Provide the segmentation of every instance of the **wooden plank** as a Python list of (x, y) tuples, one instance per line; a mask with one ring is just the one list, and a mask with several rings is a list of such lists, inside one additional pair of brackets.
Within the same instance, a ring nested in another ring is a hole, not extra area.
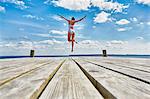
[(136, 65), (138, 64), (134, 64), (129, 62), (128, 63), (120, 61), (108, 61), (104, 62), (101, 63), (103, 63), (112, 64), (116, 66), (119, 66), (128, 68), (137, 70), (145, 72), (143, 71), (147, 72), (146, 71), (150, 73), (150, 67), (148, 66), (138, 65), (140, 64)]
[(17, 67), (21, 65), (22, 64), (26, 64), (31, 63), (28, 61), (33, 61), (33, 59), (28, 60), (30, 59), (19, 59), (21, 60), (17, 59), (18, 60), (14, 59), (9, 60), (11, 59), (8, 60), (6, 59), (7, 60), (4, 59), (0, 61), (0, 70), (5, 70), (5, 67), (7, 69), (8, 68)]
[(40, 93), (46, 85), (47, 81), (51, 79), (52, 75), (54, 75), (54, 71), (56, 71), (56, 70), (59, 66), (59, 64), (63, 61), (58, 59), (51, 62), (50, 63), (35, 69), (35, 70), (32, 71), (13, 80), (2, 86), (0, 86), (0, 93), (1, 99), (13, 99), (11, 98), (16, 99), (27, 99), (31, 98), (32, 99), (36, 99)]
[[(91, 58), (88, 59), (92, 60), (96, 60), (106, 62), (108, 61), (111, 62), (109, 61), (114, 62), (120, 62), (118, 63), (122, 62), (120, 63), (134, 64), (138, 66), (149, 67), (150, 67), (150, 59), (144, 58), (125, 58), (111, 57), (106, 57), (108, 58), (102, 57), (95, 57)], [(87, 58), (86, 57), (86, 59), (87, 59)]]
[(122, 65), (123, 66), (130, 67), (131, 69), (131, 67), (136, 69), (145, 70), (150, 72), (150, 59), (142, 59), (130, 58), (132, 59), (124, 58), (106, 58), (108, 59), (104, 58), (106, 59), (98, 58), (89, 59), (92, 61), (97, 61), (109, 64)]
[[(22, 64), (14, 66), (13, 66), (15, 68), (12, 68), (12, 67), (11, 65), (7, 65), (11, 67), (11, 68), (8, 68), (4, 70), (0, 71), (1, 78), (0, 79), (0, 86), (4, 84), (6, 82), (19, 76), (20, 75), (21, 75), (32, 70), (33, 70), (33, 69), (48, 63), (51, 61), (49, 60), (42, 60), (44, 61), (39, 60), (37, 61), (33, 60), (31, 61), (27, 61), (28, 64)], [(17, 62), (19, 62), (18, 60)]]
[(98, 83), (106, 89), (116, 97), (116, 98), (121, 99), (149, 99), (150, 97), (150, 85), (145, 83), (131, 78), (123, 75), (106, 69), (87, 62), (82, 60), (80, 58), (75, 60), (77, 60), (77, 61), (80, 65), (85, 70), (92, 76), (95, 81), (96, 82)]
[(58, 71), (54, 77), (48, 85), (42, 94), (40, 98), (41, 99), (103, 99), (103, 98), (100, 94), (94, 87), (91, 83), (79, 68), (72, 60), (67, 60), (64, 65), (62, 65), (60, 69)]
[(27, 65), (33, 63), (31, 64), (36, 63), (44, 61), (42, 62), (47, 61), (49, 61), (49, 59), (37, 58), (19, 58), (17, 59), (0, 59), (1, 60), (0, 63), (0, 71), (5, 71), (6, 70), (7, 72), (8, 69), (17, 68), (21, 66)]
[[(133, 70), (133, 66), (131, 64), (129, 65), (127, 62), (125, 66), (120, 64), (121, 65), (112, 64), (111, 65), (109, 61), (108, 63), (106, 62), (100, 62), (103, 60), (98, 59), (100, 60), (96, 60), (92, 59), (93, 60), (89, 60), (90, 62), (95, 63), (99, 65), (103, 66), (107, 68), (109, 68), (113, 70), (118, 71), (125, 74), (129, 75), (133, 75), (132, 76), (140, 79), (148, 82), (149, 84), (150, 82), (150, 72), (149, 71), (145, 69), (145, 71), (141, 68), (137, 68), (140, 70), (134, 69)], [(116, 63), (120, 60), (117, 61), (118, 60), (115, 61)], [(131, 68), (128, 67), (130, 66)]]

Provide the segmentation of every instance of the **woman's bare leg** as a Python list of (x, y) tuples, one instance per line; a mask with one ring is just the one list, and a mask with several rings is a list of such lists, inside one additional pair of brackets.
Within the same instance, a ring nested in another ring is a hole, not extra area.
[(75, 35), (75, 33), (73, 33), (72, 36), (72, 48), (71, 52), (73, 52), (74, 47), (74, 43), (75, 39), (74, 41)]
[(68, 42), (72, 41), (71, 40), (71, 34), (72, 33), (68, 32)]

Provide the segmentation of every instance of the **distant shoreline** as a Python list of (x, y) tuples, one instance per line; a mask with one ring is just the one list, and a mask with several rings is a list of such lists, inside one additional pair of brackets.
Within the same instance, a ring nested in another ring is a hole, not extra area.
[[(83, 56), (85, 57), (88, 56), (86, 57), (91, 56), (91, 57), (98, 56), (102, 56), (102, 54), (76, 54), (72, 55), (38, 55), (34, 57), (82, 57)], [(118, 57), (131, 58), (150, 58), (150, 55), (138, 55), (134, 54), (136, 55), (132, 54), (123, 55), (121, 54), (108, 54), (108, 58), (109, 56), (112, 57)], [(14, 58), (28, 58), (31, 56), (0, 56), (0, 59)]]

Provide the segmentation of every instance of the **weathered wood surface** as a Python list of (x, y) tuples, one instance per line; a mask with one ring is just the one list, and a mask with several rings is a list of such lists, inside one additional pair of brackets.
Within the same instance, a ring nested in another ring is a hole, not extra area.
[(79, 68), (79, 67), (70, 59), (66, 61), (60, 68), (52, 80), (46, 88), (42, 95), (41, 95), (40, 99), (103, 99), (103, 98), (100, 94), (94, 87), (91, 83)]
[[(89, 61), (97, 64), (102, 65), (108, 68), (114, 69), (120, 72), (123, 72), (134, 76), (142, 78), (140, 79), (150, 80), (150, 73), (146, 73), (142, 71), (135, 70), (130, 68), (122, 67), (122, 65), (125, 65), (129, 67), (133, 67), (132, 66), (132, 61), (134, 65), (133, 68), (137, 68), (136, 67), (133, 61), (138, 61), (138, 63), (136, 63), (138, 68), (139, 69), (143, 70), (143, 67), (139, 68), (141, 64), (139, 59), (130, 59), (124, 58), (126, 59), (108, 58), (95, 58), (97, 59), (89, 58), (84, 58), (84, 61), (79, 58), (80, 59), (76, 59), (76, 60), (80, 65), (82, 67), (99, 83), (106, 89), (116, 97), (116, 98), (121, 99), (150, 99), (150, 84), (145, 83), (136, 79), (134, 79), (125, 75), (109, 70), (88, 62)], [(148, 67), (146, 68), (149, 68), (149, 59), (141, 59), (142, 66), (143, 65)], [(110, 65), (110, 63), (108, 62), (115, 63)], [(118, 65), (116, 67), (116, 64), (120, 64)], [(148, 69), (145, 70), (145, 71), (147, 70), (148, 72)], [(130, 63), (131, 63), (131, 64), (127, 64)], [(146, 62), (143, 62), (144, 61)]]
[[(143, 64), (142, 66), (138, 64), (134, 65), (136, 64), (131, 64), (133, 60), (132, 58), (130, 59), (125, 59), (124, 58), (125, 62), (121, 59), (116, 59), (114, 58), (111, 60), (110, 61), (108, 57), (108, 60), (104, 58), (104, 61), (103, 59), (99, 59), (95, 60), (93, 59), (89, 60), (90, 62), (95, 63), (99, 65), (103, 66), (107, 68), (109, 68), (113, 70), (118, 71), (125, 74), (130, 75), (139, 79), (146, 81), (150, 84), (150, 66), (149, 62), (150, 64), (149, 60), (150, 61), (149, 59), (146, 59), (142, 60), (144, 59), (138, 60), (140, 59), (134, 59), (134, 61), (139, 61), (137, 62), (141, 61), (142, 64), (142, 62), (144, 63), (143, 61), (145, 61), (145, 63), (144, 67)], [(126, 62), (127, 61), (129, 62)]]
[[(6, 64), (2, 62), (1, 63), (0, 67), (4, 68), (0, 70), (0, 76), (1, 74), (0, 81), (0, 86), (9, 81), (10, 80), (22, 75), (23, 74), (27, 73), (39, 67), (50, 63), (51, 61), (52, 60), (48, 60), (32, 59), (31, 60), (27, 59), (26, 61), (26, 59), (23, 61), (15, 61), (15, 63), (11, 64), (13, 63), (7, 64), (6, 62)], [(17, 65), (14, 65), (15, 64)]]
[[(62, 61), (61, 59), (53, 59), (53, 61), (50, 59), (38, 59), (34, 58), (36, 59), (25, 59), (23, 62), (24, 64), (20, 64), (18, 59), (14, 61), (19, 64), (21, 65), (14, 65), (15, 63), (13, 64), (9, 64), (9, 66), (10, 68), (4, 70), (5, 71), (0, 71), (0, 78), (13, 78), (2, 84), (1, 83), (0, 90), (0, 99), (24, 99), (35, 98), (37, 94), (39, 94), (38, 92), (42, 91), (43, 88), (46, 83), (51, 77), (56, 68), (57, 68)], [(5, 65), (7, 62), (4, 62), (4, 66)], [(29, 64), (27, 66), (25, 63)], [(12, 65), (13, 65), (13, 67), (12, 69), (11, 66)], [(1, 60), (1, 64), (2, 66), (2, 62)], [(25, 61), (27, 62), (24, 63), (24, 61)], [(12, 61), (14, 60), (9, 60)], [(30, 72), (25, 72), (28, 71)], [(6, 72), (8, 73), (3, 73)], [(16, 76), (19, 75), (21, 76)], [(21, 74), (23, 75), (20, 75)]]
[[(120, 99), (150, 99), (150, 59), (121, 58), (101, 57), (88, 57), (90, 58), (84, 57), (74, 58), (76, 60), (77, 64), (70, 58), (32, 58), (4, 59), (0, 59), (0, 99), (36, 99), (40, 95), (39, 99), (97, 99), (105, 98), (108, 99), (112, 99), (113, 97)], [(106, 94), (112, 98), (108, 98), (104, 97)], [(62, 60), (67, 59), (65, 62)], [(83, 74), (83, 70), (85, 70), (84, 72)], [(79, 64), (80, 66), (76, 65)], [(85, 74), (88, 73), (89, 75)]]
[(88, 59), (92, 61), (96, 61), (99, 62), (97, 61), (110, 64), (120, 65), (120, 64), (124, 66), (129, 66), (127, 67), (134, 68), (141, 69), (150, 71), (150, 59), (138, 58), (116, 58), (108, 57), (110, 58), (106, 57), (108, 58), (102, 57), (104, 58), (90, 58)]

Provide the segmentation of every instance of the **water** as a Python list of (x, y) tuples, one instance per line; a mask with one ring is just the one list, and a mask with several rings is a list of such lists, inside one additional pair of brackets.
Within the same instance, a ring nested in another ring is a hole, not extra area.
[(113, 57), (118, 57), (131, 58), (150, 58), (150, 55), (109, 55)]
[[(37, 57), (80, 57), (85, 56), (83, 57), (90, 56), (92, 57), (93, 55), (93, 57), (98, 56), (98, 57), (103, 55), (99, 54), (76, 54), (74, 55), (49, 55), (41, 56), (43, 55), (39, 56), (34, 56)], [(109, 54), (108, 57), (110, 56), (113, 57), (117, 57), (130, 58), (150, 58), (150, 55), (135, 55), (131, 54), (133, 55), (129, 54), (128, 55), (114, 54)], [(0, 56), (0, 59), (15, 58), (28, 58), (31, 56)]]

